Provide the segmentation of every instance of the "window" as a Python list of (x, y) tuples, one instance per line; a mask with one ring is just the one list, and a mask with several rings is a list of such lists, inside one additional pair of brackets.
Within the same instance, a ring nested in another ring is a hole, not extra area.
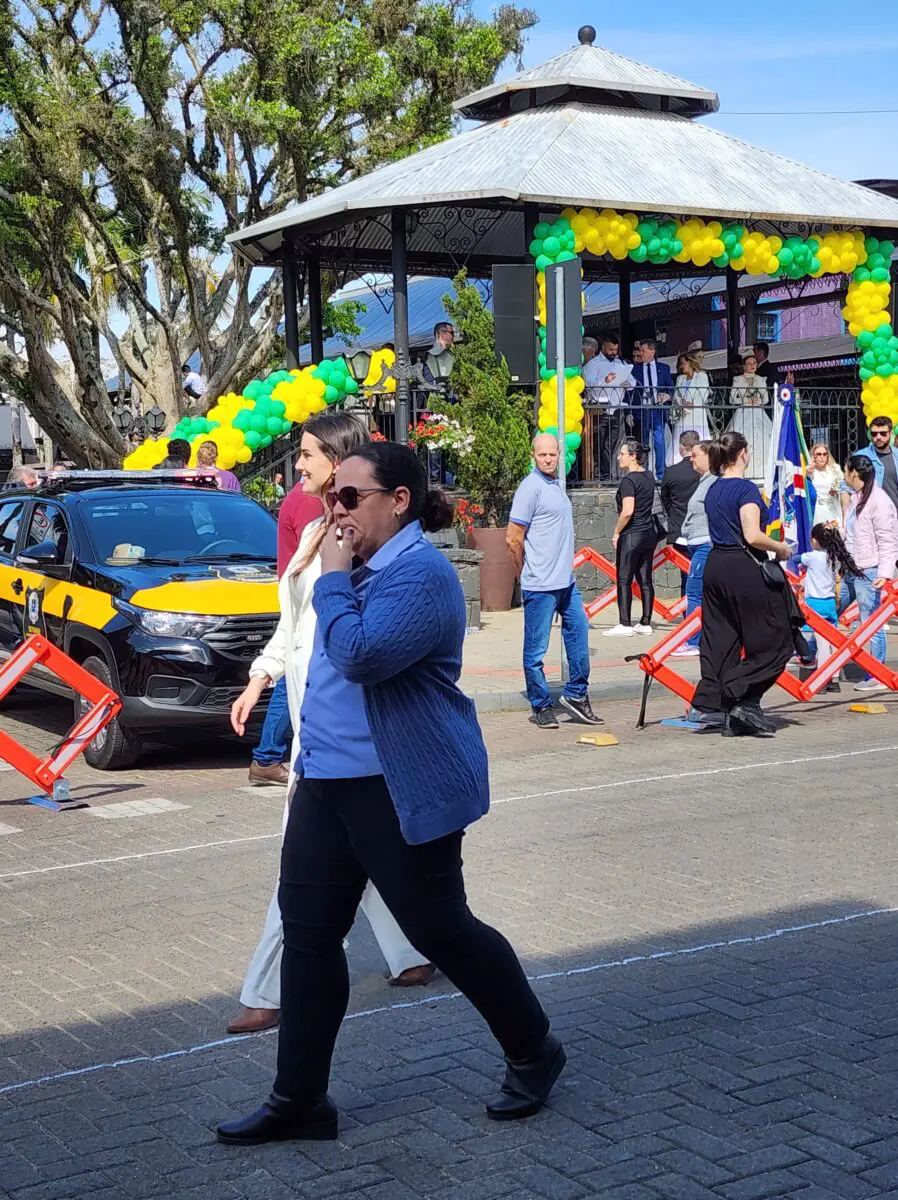
[(24, 543), (27, 548), (44, 542), (52, 542), (57, 548), (58, 561), (63, 562), (66, 557), (69, 539), (67, 526), (62, 512), (56, 505), (38, 501), (33, 507), (28, 535)]
[(13, 557), (23, 509), (23, 500), (16, 500), (0, 504), (0, 555), (7, 557)]
[(160, 490), (148, 489), (113, 499), (104, 495), (82, 503), (81, 509), (98, 561), (163, 558), (178, 563), (197, 558), (263, 560), (276, 558), (276, 522), (265, 509), (236, 493), (199, 489)]
[(779, 312), (758, 312), (757, 317), (757, 333), (756, 340), (760, 341), (777, 342), (780, 337), (780, 324), (781, 316)]

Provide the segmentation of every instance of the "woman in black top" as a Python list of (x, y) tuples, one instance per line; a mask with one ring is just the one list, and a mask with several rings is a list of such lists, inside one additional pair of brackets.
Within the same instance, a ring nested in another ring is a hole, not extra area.
[[(616, 503), (619, 514), (611, 540), (616, 551), (617, 591), (620, 624), (604, 632), (604, 636), (620, 637), (651, 633), (651, 619), (654, 601), (652, 562), (658, 538), (653, 517), (655, 486), (654, 478), (645, 468), (647, 449), (634, 439), (627, 439), (621, 445), (618, 457), (622, 478), (616, 494)], [(634, 627), (631, 620), (632, 586), (635, 579), (641, 591), (642, 621)]]

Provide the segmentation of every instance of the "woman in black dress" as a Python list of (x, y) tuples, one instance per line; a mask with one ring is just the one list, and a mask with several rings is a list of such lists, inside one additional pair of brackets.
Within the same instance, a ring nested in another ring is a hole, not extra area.
[(769, 579), (762, 569), (771, 551), (779, 561), (788, 559), (795, 548), (786, 543), (774, 541), (765, 532), (769, 513), (756, 484), (744, 476), (750, 459), (747, 440), (740, 432), (727, 432), (710, 444), (709, 455), (712, 472), (720, 477), (707, 491), (705, 507), (712, 546), (705, 569), (702, 594), (701, 678), (692, 704), (702, 712), (724, 712), (724, 733), (772, 737), (775, 728), (759, 707), (762, 696), (772, 687), (796, 649), (785, 575), (778, 581), (774, 570)]
[[(618, 516), (611, 542), (616, 551), (617, 591), (620, 624), (604, 632), (605, 637), (627, 637), (636, 634), (650, 634), (654, 595), (652, 564), (658, 538), (653, 515), (655, 484), (653, 476), (645, 468), (647, 453), (646, 447), (633, 439), (626, 439), (621, 446), (617, 458), (622, 477), (616, 496)], [(631, 620), (632, 588), (635, 579), (641, 591), (642, 621), (634, 627)]]

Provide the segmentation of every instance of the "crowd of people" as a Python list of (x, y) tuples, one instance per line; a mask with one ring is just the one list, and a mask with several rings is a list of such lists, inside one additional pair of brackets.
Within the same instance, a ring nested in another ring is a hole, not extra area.
[(740, 433), (749, 444), (752, 477), (762, 480), (770, 452), (773, 433), (772, 410), (775, 386), (783, 381), (769, 358), (769, 343), (759, 340), (745, 356), (730, 363), (730, 384), (726, 390), (714, 387), (704, 366), (704, 352), (697, 342), (677, 358), (675, 375), (667, 364), (658, 360), (656, 339), (644, 338), (634, 344), (631, 362), (621, 357), (618, 335), (609, 332), (600, 341), (589, 336), (583, 339), (585, 404), (595, 411), (598, 478), (606, 482), (620, 477), (619, 451), (625, 439), (636, 440), (646, 448), (646, 467), (659, 482), (666, 468), (677, 463), (680, 437), (686, 432), (696, 432), (700, 440), (709, 440), (721, 431)]
[[(898, 560), (898, 454), (889, 417), (877, 417), (870, 423), (871, 444), (850, 455), (843, 474), (825, 443), (813, 445), (808, 470), (816, 494), (810, 550), (800, 554), (790, 542), (768, 536), (769, 510), (751, 470), (752, 443), (740, 427), (729, 427), (717, 438), (702, 437), (703, 430), (683, 430), (678, 439), (678, 460), (666, 467), (659, 484), (649, 466), (651, 447), (633, 437), (620, 438), (617, 454), (616, 520), (612, 535), (617, 581), (618, 622), (602, 634), (615, 639), (653, 634), (653, 560), (662, 539), (675, 546), (690, 561), (681, 583), (686, 618), (701, 608), (701, 628), (672, 652), (672, 657), (700, 657), (702, 677), (693, 702), (693, 716), (732, 735), (774, 736), (775, 728), (759, 704), (791, 659), (810, 669), (830, 656), (832, 643), (810, 632), (785, 571), (800, 577), (808, 607), (833, 625), (855, 601), (862, 622), (880, 606), (887, 582), (895, 577)], [(534, 723), (541, 728), (559, 727), (543, 668), (552, 619), (559, 613), (570, 672), (559, 704), (575, 721), (601, 723), (588, 701), (589, 660), (585, 609), (570, 568), (574, 542), (573, 507), (556, 480), (557, 451), (553, 437), (541, 434), (533, 442), (533, 470), (517, 490), (507, 533), (508, 549), (521, 575), (524, 612), (524, 675)], [(770, 422), (755, 360), (738, 383), (754, 393), (746, 406)], [(866, 647), (876, 661), (886, 661), (886, 634), (880, 630)], [(854, 686), (859, 693), (884, 690), (886, 685), (869, 674)], [(634, 584), (640, 593), (640, 619), (633, 621)], [(654, 387), (656, 376), (640, 373), (638, 387)], [(841, 691), (838, 674), (826, 685), (829, 692)], [(650, 422), (643, 427), (654, 438), (657, 427)]]

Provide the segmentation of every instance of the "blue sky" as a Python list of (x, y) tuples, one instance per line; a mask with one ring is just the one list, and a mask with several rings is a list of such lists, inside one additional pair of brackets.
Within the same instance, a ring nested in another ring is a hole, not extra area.
[[(727, 6), (702, 0), (686, 6), (647, 0), (625, 7), (633, 22), (603, 6), (592, 8), (566, 0), (529, 0), (541, 20), (529, 36), (524, 63), (529, 68), (575, 44), (578, 26), (591, 23), (597, 30), (596, 43), (719, 92), (721, 113), (703, 120), (739, 138), (847, 179), (882, 177), (898, 178), (898, 112), (858, 116), (761, 116), (736, 114), (777, 111), (898, 109), (896, 78), (898, 35), (894, 0), (867, 0), (855, 5), (836, 4), (833, 0), (753, 0), (753, 4)], [(492, 6), (476, 0), (477, 11), (484, 14)]]

